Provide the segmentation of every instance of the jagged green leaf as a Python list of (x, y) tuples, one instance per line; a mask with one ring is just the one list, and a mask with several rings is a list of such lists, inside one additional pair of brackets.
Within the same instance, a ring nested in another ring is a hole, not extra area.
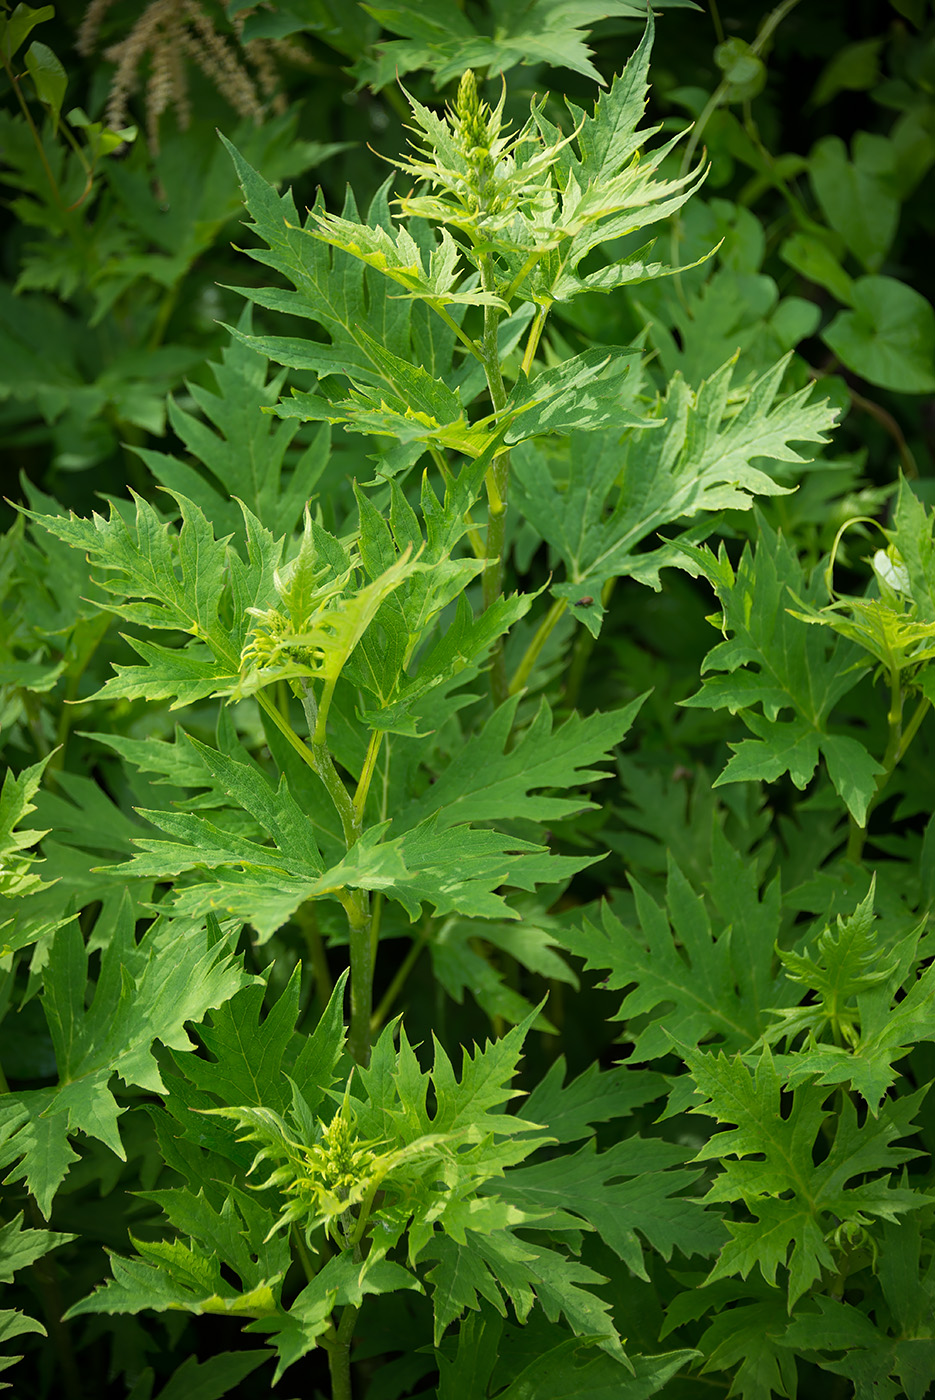
[[(511, 898), (511, 907), (520, 917), (510, 922), (487, 920), (483, 925), (484, 944), (495, 951), (492, 958), (487, 946), (478, 947), (478, 928), (474, 920), (455, 917), (446, 918), (428, 944), (434, 975), (450, 997), (460, 1005), (467, 990), (491, 1019), (501, 1016), (507, 1024), (517, 1024), (533, 1009), (528, 998), (507, 983), (500, 971), (498, 953), (515, 958), (518, 964), (530, 971), (578, 989), (578, 979), (558, 952), (561, 945), (560, 924), (533, 900), (518, 895)], [(538, 1030), (556, 1031), (553, 1024), (543, 1011), (535, 1024)]]
[(12, 1283), (14, 1272), (33, 1263), (51, 1250), (76, 1239), (77, 1235), (40, 1229), (23, 1229), (23, 1212), (20, 1213), (0, 1228), (0, 1282), (7, 1284)]
[[(393, 4), (366, 7), (392, 32), (406, 37), (381, 43), (374, 54), (359, 59), (354, 69), (360, 82), (381, 88), (416, 68), (428, 68), (440, 88), (469, 67), (488, 69), (493, 76), (521, 64), (542, 62), (569, 69), (601, 82), (586, 41), (588, 28), (597, 20), (611, 16), (644, 19), (646, 12), (638, 0), (610, 0), (602, 5), (583, 0), (571, 5), (553, 0), (537, 0), (532, 4), (519, 4), (514, 0), (497, 0), (492, 7), (493, 35), (484, 34), (454, 0), (448, 0), (430, 11), (413, 0), (393, 0)], [(664, 0), (656, 8), (675, 7), (685, 4), (687, 0)]]
[(266, 603), (273, 590), (273, 576), (282, 548), (245, 506), (241, 507), (246, 528), (247, 562), (214, 535), (213, 526), (197, 504), (178, 494), (182, 525), (178, 533), (162, 522), (153, 507), (136, 495), (134, 523), (128, 523), (112, 503), (109, 519), (95, 513), (90, 520), (45, 515), (35, 517), (47, 530), (75, 548), (84, 549), (100, 574), (99, 585), (109, 597), (104, 607), (133, 623), (155, 630), (181, 631), (195, 640), (186, 648), (169, 648), (134, 637), (131, 642), (147, 664), (143, 666), (115, 666), (116, 674), (100, 689), (99, 697), (175, 699), (175, 708), (213, 694), (231, 694), (240, 679), (240, 655), (249, 625), (248, 609)]
[[(268, 248), (246, 250), (252, 258), (282, 274), (291, 285), (287, 288), (241, 288), (244, 295), (257, 304), (314, 322), (329, 336), (327, 341), (232, 332), (256, 353), (287, 367), (313, 369), (320, 377), (338, 373), (399, 395), (402, 387), (387, 370), (373, 355), (374, 344), (411, 365), (413, 343), (423, 343), (432, 311), (394, 293), (387, 277), (377, 268), (367, 267), (361, 258), (321, 240), (317, 231), (326, 211), (320, 195), (303, 228), (290, 190), (280, 196), (222, 135), (238, 175), (253, 228)], [(349, 189), (342, 212), (343, 225), (360, 229), (359, 238), (381, 238), (375, 230), (383, 230), (389, 250), (394, 250), (387, 181), (375, 194), (363, 223)], [(456, 334), (440, 325), (431, 328), (437, 369), (449, 370)], [(378, 343), (371, 333), (379, 330)]]
[(813, 1307), (794, 1317), (781, 1341), (791, 1352), (819, 1358), (823, 1371), (845, 1377), (853, 1383), (855, 1400), (925, 1400), (935, 1379), (935, 1329), (932, 1325), (932, 1305), (935, 1294), (935, 1266), (931, 1258), (923, 1265), (921, 1254), (923, 1228), (918, 1215), (882, 1227), (878, 1275), (891, 1320), (887, 1327), (881, 1309), (875, 1322), (859, 1307), (840, 1298), (816, 1297)]
[(634, 412), (627, 379), (639, 362), (638, 353), (600, 345), (551, 368), (543, 370), (530, 381), (522, 371), (503, 411), (509, 419), (504, 441), (512, 444), (544, 434), (591, 431), (611, 425), (618, 435), (626, 428), (657, 428), (663, 426), (659, 419)]
[[(894, 1183), (895, 1169), (916, 1155), (916, 1149), (893, 1144), (914, 1132), (913, 1118), (927, 1089), (888, 1104), (876, 1119), (869, 1117), (860, 1125), (853, 1102), (844, 1098), (835, 1119), (826, 1089), (807, 1083), (792, 1091), (791, 1104), (781, 1102), (785, 1081), (767, 1047), (763, 1048), (751, 1070), (740, 1056), (705, 1054), (680, 1045), (702, 1101), (695, 1109), (733, 1126), (715, 1134), (699, 1151), (696, 1161), (720, 1160), (721, 1171), (705, 1198), (706, 1202), (741, 1201), (753, 1219), (726, 1221), (731, 1240), (723, 1248), (710, 1276), (711, 1281), (737, 1274), (744, 1278), (757, 1265), (767, 1283), (774, 1284), (779, 1267), (788, 1275), (787, 1291), (790, 1310), (826, 1269), (832, 1269), (844, 1228), (862, 1229), (872, 1220), (894, 1220), (925, 1205), (925, 1195)], [(816, 1166), (814, 1153), (826, 1127), (834, 1136), (827, 1154)]]
[(771, 1043), (783, 1038), (790, 1045), (803, 1032), (807, 1033), (807, 1055), (785, 1057), (790, 1086), (816, 1076), (818, 1084), (848, 1084), (864, 1098), (874, 1117), (897, 1076), (894, 1066), (917, 1044), (935, 1037), (935, 976), (931, 965), (921, 966), (928, 956), (923, 924), (878, 925), (874, 913), (874, 883), (852, 916), (837, 919), (837, 932), (827, 927), (803, 951), (780, 953), (788, 976), (809, 989), (809, 999), (800, 1006), (774, 1009), (777, 1024), (766, 1032)]
[(676, 1244), (685, 1256), (714, 1254), (724, 1239), (724, 1227), (715, 1213), (709, 1213), (687, 1192), (699, 1169), (675, 1170), (688, 1159), (687, 1150), (660, 1140), (632, 1136), (599, 1153), (593, 1138), (576, 1152), (512, 1170), (500, 1194), (527, 1210), (535, 1208), (544, 1213), (537, 1227), (559, 1230), (585, 1226), (592, 1228), (638, 1277), (648, 1280), (639, 1233), (663, 1258), (670, 1259)]
[(724, 1047), (746, 1049), (773, 1023), (768, 1011), (777, 992), (773, 950), (779, 931), (780, 906), (778, 885), (774, 882), (760, 897), (754, 872), (747, 871), (722, 837), (717, 841), (718, 863), (712, 894), (717, 913), (714, 924), (707, 901), (695, 893), (677, 866), (670, 859), (665, 910), (631, 877), (640, 929), (627, 927), (606, 904), (599, 921), (568, 922), (563, 940), (569, 951), (585, 958), (588, 967), (608, 973), (605, 984), (610, 990), (630, 987), (614, 1017), (639, 1028), (626, 1033), (633, 1042), (632, 1057), (636, 1062), (660, 1057), (670, 1049), (669, 1027), (677, 1023), (680, 1042), (697, 1045), (714, 1038)]
[(50, 756), (16, 774), (9, 769), (5, 773), (0, 795), (0, 908), (1, 928), (9, 921), (2, 917), (7, 910), (12, 916), (12, 901), (14, 896), (21, 896), (46, 887), (47, 883), (32, 868), (38, 857), (30, 848), (49, 832), (28, 828), (19, 830), (19, 824), (36, 809), (32, 801), (39, 789), (43, 773)]
[(303, 1037), (296, 1036), (295, 1026), (299, 1011), (301, 970), (299, 966), (261, 1023), (260, 1014), (266, 990), (259, 982), (244, 988), (219, 1008), (199, 1027), (198, 1036), (211, 1057), (176, 1057), (180, 1071), (202, 1092), (224, 1105), (266, 1106), (280, 1112), (292, 1101), (290, 1081), (298, 1087), (311, 1111), (316, 1111), (335, 1081), (335, 1071), (344, 1046), (343, 1009), (347, 973), (338, 980), (313, 1034)]
[[(572, 602), (582, 595), (599, 596), (608, 579), (629, 575), (658, 589), (660, 568), (685, 562), (666, 540), (647, 552), (643, 543), (665, 525), (727, 508), (750, 509), (755, 495), (778, 495), (786, 491), (767, 470), (770, 461), (803, 462), (793, 442), (821, 442), (835, 419), (825, 404), (808, 404), (809, 389), (775, 402), (787, 361), (781, 362), (745, 390), (740, 409), (728, 404), (734, 361), (729, 361), (694, 392), (676, 375), (654, 413), (658, 431), (619, 441), (616, 433), (571, 434), (568, 453), (551, 464), (544, 452), (530, 445), (514, 452), (516, 489), (526, 517), (562, 557), (568, 580), (553, 587), (554, 595)], [(713, 522), (702, 520), (682, 537), (689, 541), (705, 535)], [(595, 636), (600, 629), (600, 610), (581, 614)]]
[(532, 722), (507, 749), (520, 697), (516, 696), (500, 707), (480, 730), (469, 738), (451, 763), (422, 797), (401, 812), (395, 823), (397, 829), (408, 830), (436, 814), (439, 829), (448, 829), (456, 823), (524, 818), (540, 822), (552, 821), (592, 806), (579, 798), (547, 795), (535, 789), (566, 789), (603, 779), (608, 775), (591, 765), (602, 762), (626, 736), (646, 697), (641, 696), (618, 711), (584, 717), (574, 713), (554, 732), (551, 710), (543, 700)]
[[(202, 1361), (193, 1356), (188, 1357), (159, 1391), (157, 1400), (219, 1400), (226, 1395), (236, 1393), (236, 1388), (266, 1360), (263, 1352), (249, 1351), (229, 1351), (216, 1353)], [(151, 1371), (144, 1371), (144, 1375), (153, 1376)]]
[(529, 1400), (533, 1395), (538, 1400), (571, 1400), (587, 1394), (589, 1400), (645, 1400), (659, 1391), (699, 1353), (689, 1350), (674, 1351), (653, 1356), (629, 1354), (626, 1368), (615, 1358), (588, 1346), (584, 1338), (567, 1340), (530, 1363), (499, 1396), (497, 1400)]
[[(732, 746), (736, 751), (717, 782), (773, 780), (788, 772), (798, 788), (807, 786), (822, 755), (834, 786), (859, 825), (863, 823), (882, 768), (857, 736), (833, 732), (831, 716), (837, 702), (853, 688), (867, 667), (853, 643), (828, 639), (800, 622), (788, 611), (794, 595), (822, 605), (827, 596), (821, 575), (807, 579), (791, 545), (764, 522), (760, 523), (756, 551), (746, 548), (735, 572), (723, 546), (717, 559), (707, 551), (689, 550), (690, 556), (715, 589), (723, 610), (720, 622), (726, 638), (707, 656), (703, 670), (719, 674), (705, 677), (701, 689), (683, 705), (739, 712), (756, 737)], [(782, 710), (792, 710), (791, 718), (779, 718)]]
[[(221, 351), (221, 361), (210, 365), (217, 389), (216, 393), (194, 382), (185, 386), (203, 417), (199, 417), (170, 398), (167, 409), (171, 427), (189, 453), (211, 475), (207, 480), (202, 471), (170, 453), (139, 447), (135, 451), (159, 483), (195, 503), (214, 524), (217, 535), (243, 535), (245, 521), (237, 502), (241, 500), (277, 539), (292, 532), (329, 460), (330, 432), (323, 425), (287, 474), (284, 469), (289, 448), (299, 427), (298, 423), (279, 423), (264, 411), (277, 403), (285, 376), (284, 371), (267, 381), (267, 361), (236, 338)], [(249, 337), (252, 327), (249, 305), (239, 320), (238, 331)]]
[(559, 1056), (531, 1092), (523, 1109), (533, 1121), (540, 1122), (559, 1143), (571, 1143), (590, 1136), (593, 1125), (629, 1116), (633, 1110), (665, 1093), (665, 1081), (662, 1075), (621, 1065), (603, 1071), (595, 1064), (564, 1086), (565, 1056)]
[[(141, 1257), (125, 1259), (111, 1254), (112, 1278), (70, 1309), (65, 1317), (105, 1313), (180, 1310), (198, 1315), (211, 1314), (237, 1318), (253, 1318), (274, 1315), (278, 1292), (291, 1260), (287, 1243), (280, 1236), (264, 1242), (263, 1230), (270, 1222), (270, 1212), (242, 1193), (228, 1197), (219, 1211), (214, 1208), (203, 1193), (181, 1190), (146, 1193), (164, 1208), (170, 1222), (187, 1236), (167, 1242), (130, 1239)], [(238, 1278), (240, 1288), (228, 1280), (231, 1272)]]
[(122, 1159), (126, 1158), (117, 1123), (123, 1111), (110, 1086), (114, 1075), (153, 1093), (165, 1088), (152, 1050), (155, 1042), (175, 1050), (195, 1049), (185, 1027), (233, 996), (248, 980), (229, 948), (229, 938), (209, 934), (206, 947), (204, 926), (154, 922), (137, 944), (131, 901), (126, 897), (102, 957), (101, 969), (88, 1007), (88, 953), (79, 928), (73, 924), (57, 931), (44, 974), (43, 1007), (54, 1047), (59, 1077), (58, 1086), (9, 1096), (7, 1129), (0, 1155), (0, 1165), (10, 1168), (6, 1182), (25, 1180), (45, 1217), (71, 1162), (78, 1160), (67, 1139), (77, 1131), (98, 1139)]
[(597, 1272), (551, 1248), (531, 1245), (504, 1231), (474, 1236), (462, 1245), (447, 1235), (439, 1236), (424, 1250), (424, 1258), (435, 1262), (427, 1277), (431, 1287), (436, 1326), (436, 1346), (446, 1328), (467, 1309), (478, 1309), (481, 1298), (491, 1303), (502, 1315), (506, 1315), (505, 1294), (520, 1321), (525, 1321), (536, 1302), (553, 1322), (562, 1316), (575, 1334), (600, 1338), (600, 1344), (613, 1355), (622, 1355), (621, 1341), (611, 1319), (609, 1307), (592, 1291), (605, 1280)]

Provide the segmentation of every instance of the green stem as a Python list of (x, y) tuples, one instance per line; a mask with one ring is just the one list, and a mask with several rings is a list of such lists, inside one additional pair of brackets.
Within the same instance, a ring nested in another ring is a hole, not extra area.
[(171, 317), (177, 303), (183, 279), (179, 279), (163, 297), (160, 303), (154, 320), (147, 347), (150, 351), (156, 349), (162, 342)]
[(879, 801), (893, 773), (904, 757), (931, 705), (930, 701), (924, 697), (920, 699), (907, 725), (902, 728), (902, 697), (900, 691), (899, 671), (895, 667), (891, 673), (891, 703), (888, 718), (890, 725), (890, 737), (883, 759), (883, 771), (876, 779), (875, 791), (868, 805), (864, 823), (860, 825), (851, 815), (846, 857), (855, 863), (860, 862), (867, 837), (870, 815)]
[[(342, 1310), (340, 1321), (333, 1337), (329, 1338), (327, 1349), (332, 1390), (332, 1400), (351, 1400), (352, 1394), (350, 1370), (350, 1349), (359, 1313), (359, 1307), (348, 1304)], [(342, 1230), (347, 1243), (353, 1246), (354, 1263), (361, 1264), (363, 1256), (359, 1241), (361, 1231), (349, 1229), (353, 1217), (349, 1210), (341, 1219)]]
[(8, 77), (15, 91), (18, 102), (28, 125), (42, 165), (51, 189), (54, 200), (61, 212), (65, 211), (60, 191), (48, 161), (41, 138), (33, 120), (31, 113), (22, 93), (19, 82), (11, 67), (9, 60), (4, 59), (4, 66)]
[[(488, 483), (489, 508), (487, 540), (488, 563), (483, 578), (483, 601), (485, 610), (491, 607), (502, 594), (503, 586), (506, 533), (506, 492), (509, 481), (509, 454), (505, 453), (495, 461), (490, 470), (494, 473), (493, 483)], [(495, 707), (499, 707), (508, 697), (508, 690), (503, 641), (500, 637), (494, 647), (490, 674), (492, 696)]]
[[(464, 514), (464, 519), (468, 527), (468, 539), (476, 559), (484, 559), (486, 555), (484, 543), (479, 529), (473, 520), (469, 510)], [(452, 473), (442, 453), (437, 448), (429, 446), (429, 452), (438, 469), (447, 489), (452, 481)]]
[(348, 1304), (343, 1310), (335, 1339), (327, 1348), (327, 1352), (332, 1392), (332, 1400), (352, 1400), (352, 1394), (350, 1370), (350, 1346), (359, 1309)]
[(351, 1012), (348, 1040), (349, 1051), (354, 1061), (364, 1067), (369, 1063), (371, 1040), (371, 1024), (373, 981), (373, 961), (371, 951), (371, 914), (369, 897), (365, 891), (347, 889), (341, 897), (348, 920), (350, 953)]
[(45, 758), (50, 754), (51, 748), (42, 731), (41, 712), (41, 707), (36, 693), (23, 689), (20, 696), (29, 729), (40, 757)]
[(258, 691), (255, 697), (260, 706), (273, 722), (293, 749), (313, 771), (317, 771), (313, 757), (309, 749), (302, 741), (291, 725), (284, 717), (274, 702), (264, 692)]
[(922, 696), (909, 722), (904, 729), (897, 751), (893, 769), (902, 761), (922, 722), (931, 705), (931, 700)]
[(293, 918), (298, 924), (305, 941), (313, 974), (317, 996), (323, 1010), (330, 998), (333, 987), (323, 939), (317, 925), (317, 918), (314, 903), (307, 900), (296, 912)]
[(298, 743), (301, 752), (309, 757), (312, 766), (326, 788), (340, 818), (348, 849), (359, 839), (361, 828), (357, 813), (345, 786), (334, 767), (331, 757), (324, 742), (316, 742), (314, 737), (320, 727), (320, 716), (310, 682), (304, 676), (300, 681), (301, 699), (311, 738), (310, 746), (306, 747), (291, 730), (291, 726), (285, 726), (275, 707), (270, 705), (268, 711), (283, 731), (288, 728)]
[[(684, 176), (688, 171), (708, 121), (727, 96), (731, 85), (726, 76), (711, 95), (691, 131), (681, 164), (680, 175)], [(750, 54), (757, 55), (763, 49), (775, 30), (801, 0), (785, 0), (767, 16), (750, 46)], [(678, 220), (674, 218), (670, 238), (670, 260), (674, 266), (677, 262), (680, 237)], [(680, 278), (677, 272), (674, 280), (681, 296)]]
[(378, 757), (383, 734), (381, 730), (372, 730), (366, 757), (353, 801), (353, 805), (358, 824), (362, 824), (364, 811), (370, 786)]
[(539, 309), (532, 323), (526, 345), (521, 366), (523, 372), (528, 376), (530, 372), (544, 327), (549, 313), (551, 302)]
[(461, 341), (475, 358), (484, 364), (484, 356), (482, 351), (475, 341), (464, 332), (447, 311), (442, 303), (430, 300), (428, 304)]
[[(351, 1055), (356, 1063), (367, 1066), (370, 1054), (370, 1020), (372, 1005), (373, 963), (371, 952), (371, 914), (369, 896), (362, 890), (345, 890), (339, 896), (348, 918), (351, 980), (351, 1013), (348, 1043)], [(326, 746), (313, 740), (308, 749), (301, 745), (302, 750), (309, 754), (314, 768), (329, 793), (340, 818), (348, 850), (360, 839), (362, 827), (359, 814), (336, 770)], [(320, 726), (320, 716), (310, 682), (303, 677), (300, 681), (301, 698), (310, 733), (313, 737)], [(278, 717), (275, 707), (270, 707), (271, 715)]]
[(422, 952), (427, 940), (427, 933), (423, 930), (412, 942), (406, 955), (393, 977), (389, 986), (371, 1017), (371, 1033), (375, 1033), (380, 1029)]
[(509, 695), (515, 694), (523, 688), (549, 637), (566, 610), (567, 602), (563, 598), (554, 601), (527, 648), (509, 685)]
[(311, 735), (313, 745), (324, 747), (326, 743), (327, 723), (327, 717), (333, 696), (337, 678), (325, 682), (322, 688), (321, 700), (317, 707), (317, 720), (315, 728)]
[[(510, 452), (506, 450), (494, 458), (487, 473), (488, 517), (486, 554), (488, 560), (483, 579), (484, 609), (490, 608), (502, 594), (505, 559), (506, 524), (510, 470)], [(496, 413), (501, 413), (506, 405), (507, 397), (499, 361), (497, 330), (500, 312), (493, 306), (485, 306), (483, 343), (485, 372), (492, 405)], [(491, 671), (491, 686), (494, 703), (497, 707), (506, 700), (508, 692), (503, 645), (501, 638), (495, 646)], [(482, 265), (482, 283), (486, 291), (492, 289), (494, 279), (491, 259), (487, 257)]]
[(378, 948), (384, 895), (381, 891), (375, 891), (372, 897), (372, 907), (370, 933), (371, 965), (375, 969)]
[(716, 0), (709, 0), (709, 7), (718, 43), (723, 43), (725, 38), (725, 34), (717, 6)]
[[(564, 691), (563, 703), (567, 708), (572, 709), (576, 707), (586, 667), (593, 651), (596, 639), (587, 628), (582, 627), (573, 647), (572, 656)], [(603, 586), (601, 596), (602, 608), (607, 610), (617, 579), (612, 577)]]
[(315, 1277), (315, 1271), (301, 1229), (297, 1224), (293, 1223), (291, 1230), (291, 1235), (295, 1253), (301, 1266), (307, 1282), (311, 1283)]

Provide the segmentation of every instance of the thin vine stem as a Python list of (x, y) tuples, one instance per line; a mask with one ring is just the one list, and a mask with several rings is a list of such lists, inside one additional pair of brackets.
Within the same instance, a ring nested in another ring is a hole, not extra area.
[(362, 771), (353, 800), (353, 807), (356, 814), (358, 825), (362, 824), (364, 810), (377, 761), (383, 736), (383, 732), (379, 730), (372, 730)]
[(411, 945), (371, 1017), (371, 1034), (375, 1033), (381, 1028), (426, 945), (428, 935), (424, 932), (420, 932)]
[(869, 803), (863, 824), (858, 823), (851, 815), (846, 857), (857, 864), (861, 860), (868, 833), (870, 816), (880, 799), (890, 779), (906, 753), (931, 706), (931, 701), (922, 696), (905, 728), (901, 727), (901, 709), (899, 725), (895, 727), (891, 724), (890, 740), (883, 761), (883, 772), (878, 776), (874, 793)]
[(323, 1009), (330, 998), (333, 986), (323, 938), (318, 927), (314, 902), (306, 901), (296, 912), (293, 917), (301, 931), (306, 945), (314, 979), (315, 991)]
[[(346, 788), (338, 774), (325, 744), (316, 741), (314, 737), (320, 727), (321, 718), (310, 682), (304, 676), (300, 681), (301, 699), (311, 738), (309, 748), (299, 742), (302, 753), (309, 755), (310, 763), (328, 791), (342, 824), (345, 839), (349, 848), (359, 839), (361, 828), (356, 811)], [(273, 716), (279, 713), (272, 709)]]
[(520, 662), (509, 684), (509, 694), (514, 695), (524, 687), (545, 645), (567, 608), (567, 600), (558, 598), (552, 604), (548, 612), (539, 625)]
[(709, 9), (716, 36), (719, 43), (723, 43), (725, 38), (725, 33), (718, 9), (717, 0), (709, 0)]
[[(680, 176), (687, 174), (707, 124), (713, 114), (723, 103), (731, 87), (729, 80), (725, 77), (710, 96), (692, 129), (681, 161)], [(757, 56), (767, 43), (776, 29), (801, 0), (782, 0), (781, 4), (766, 17), (749, 47), (750, 54)], [(673, 219), (670, 235), (670, 261), (674, 267), (678, 261), (678, 248), (681, 236), (678, 219)], [(676, 272), (674, 279), (678, 293), (682, 295), (680, 275)]]
[(50, 167), (41, 138), (21, 89), (19, 81), (10, 64), (9, 60), (4, 59), (4, 68), (15, 92), (20, 107), (29, 128), (42, 165), (53, 194), (54, 200), (62, 213), (67, 212), (63, 203), (60, 190)]
[(315, 1271), (300, 1227), (294, 1222), (291, 1228), (291, 1236), (295, 1254), (301, 1266), (307, 1282), (311, 1283), (315, 1277)]
[[(896, 418), (879, 403), (860, 394), (845, 382), (849, 400), (852, 405), (875, 419), (884, 429), (892, 439), (897, 449), (904, 474), (907, 478), (918, 479), (920, 474), (917, 461)], [(817, 380), (835, 371), (838, 366), (837, 358), (833, 357), (820, 369), (809, 366), (808, 373), (811, 380)]]

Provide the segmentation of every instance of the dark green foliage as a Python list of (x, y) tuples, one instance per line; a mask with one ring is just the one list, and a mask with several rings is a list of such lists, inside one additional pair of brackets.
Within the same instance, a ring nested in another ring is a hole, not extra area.
[[(744, 1400), (924, 1400), (935, 1383), (933, 1207), (935, 772), (935, 520), (929, 412), (935, 344), (926, 177), (935, 161), (931, 5), (895, 0), (872, 21), (848, 7), (604, 3), (505, 0), (350, 6), (327, 0), (152, 6), (0, 6), (2, 168), (11, 216), (0, 296), (0, 434), (15, 502), (0, 539), (0, 1129), (3, 1382), (19, 1400), (207, 1400), (297, 1394), (343, 1400), (692, 1400), (711, 1387)], [(137, 79), (119, 64), (137, 43)]]

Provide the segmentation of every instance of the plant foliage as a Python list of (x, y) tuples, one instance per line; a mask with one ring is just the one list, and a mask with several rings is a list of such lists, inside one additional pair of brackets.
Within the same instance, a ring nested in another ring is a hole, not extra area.
[[(797, 5), (785, 0), (749, 39), (719, 31), (711, 93), (672, 77), (697, 6), (496, 1), (359, 7), (290, 3), (87, 8), (77, 33), (94, 121), (74, 101), (55, 8), (3, 5), (0, 50), (11, 100), (0, 116), (20, 275), (1, 291), (2, 428), (27, 472), (0, 547), (0, 1101), (2, 1368), (16, 1396), (153, 1400), (315, 1392), (338, 1400), (690, 1399), (711, 1383), (744, 1400), (848, 1395), (923, 1400), (935, 1383), (932, 1124), (935, 862), (930, 709), (935, 698), (935, 512), (903, 397), (931, 393), (935, 322), (923, 295), (905, 283), (918, 184), (935, 159), (926, 62), (878, 35), (835, 52), (811, 93), (812, 111), (878, 83), (891, 130), (820, 135), (807, 157), (763, 145), (777, 124), (767, 64)], [(333, 143), (295, 139), (305, 109), (277, 68), (292, 61), (316, 71), (319, 135), (359, 83)], [(355, 179), (343, 192), (282, 185), (340, 149)], [(935, 45), (924, 4), (894, 0), (893, 35), (914, 25), (920, 54)], [(393, 172), (380, 183), (357, 141), (368, 110)], [(122, 120), (145, 52), (145, 140)], [(889, 437), (870, 467), (852, 428), (858, 412)], [(660, 119), (646, 122), (652, 46), (662, 45)], [(218, 141), (200, 119), (219, 102), (241, 114)], [(526, 81), (527, 66), (551, 68), (564, 100)], [(224, 250), (220, 233), (237, 213), (247, 248)], [(97, 46), (115, 66), (107, 113)]]

